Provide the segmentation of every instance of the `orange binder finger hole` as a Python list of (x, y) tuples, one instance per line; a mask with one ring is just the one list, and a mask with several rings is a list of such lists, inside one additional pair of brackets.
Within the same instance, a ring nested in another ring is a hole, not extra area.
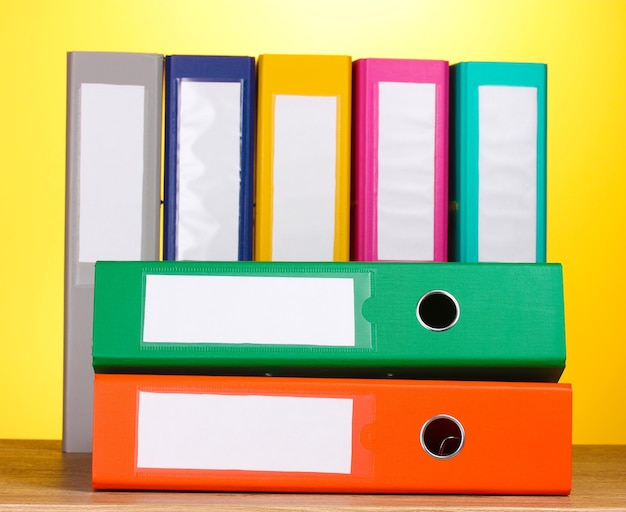
[(454, 326), (459, 319), (460, 311), (459, 305), (456, 299), (450, 293), (440, 290), (433, 290), (423, 295), (417, 305), (416, 315), (421, 324), (426, 328), (433, 331), (444, 331)]
[(463, 446), (465, 438), (464, 430), (460, 422), (453, 417), (448, 415), (438, 415), (429, 419), (423, 426), (421, 430), (420, 437), (421, 444), (424, 450), (430, 455), (436, 458), (442, 459), (446, 459), (456, 456)]

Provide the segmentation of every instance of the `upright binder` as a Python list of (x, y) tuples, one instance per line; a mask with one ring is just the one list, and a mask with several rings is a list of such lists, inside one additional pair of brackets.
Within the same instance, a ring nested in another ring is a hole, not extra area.
[(297, 492), (568, 495), (571, 487), (571, 388), (569, 384), (503, 383), (385, 380), (129, 375), (96, 375), (92, 486), (96, 489), (187, 490), (266, 492)]
[(390, 262), (235, 262), (97, 262), (93, 352), (93, 364), (97, 373), (176, 373), (338, 377), (394, 377), (444, 379), (558, 381), (565, 365), (565, 346), (562, 271), (560, 264), (473, 264)]
[(482, 261), (546, 262), (546, 111), (547, 65), (537, 63), (463, 62), (451, 66), (451, 76), (453, 136), (453, 165), (451, 169), (451, 260), (471, 262)]
[(69, 52), (67, 63), (67, 148), (65, 261), (63, 450), (70, 452), (91, 452), (93, 377), (91, 354), (93, 308), (94, 262), (100, 259), (126, 260), (157, 259), (159, 242), (161, 115), (163, 56), (153, 54)]
[(253, 209), (253, 174), (256, 90), (255, 61), (253, 57), (235, 56), (174, 56), (166, 56), (165, 67), (166, 82), (165, 143), (164, 255), (165, 260), (252, 260)]
[(255, 260), (267, 261), (345, 261), (349, 260), (351, 96), (352, 59), (348, 56), (320, 55), (261, 55), (258, 60), (258, 112), (255, 231)]
[(353, 203), (353, 259), (360, 261), (390, 260), (447, 261), (448, 229), (448, 169), (449, 65), (447, 61), (367, 58), (354, 61), (354, 138)]

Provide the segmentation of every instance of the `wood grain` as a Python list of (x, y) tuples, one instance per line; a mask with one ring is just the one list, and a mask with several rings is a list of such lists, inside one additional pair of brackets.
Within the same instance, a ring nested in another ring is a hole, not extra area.
[(366, 495), (292, 494), (258, 494), (170, 492), (96, 492), (91, 489), (91, 454), (63, 454), (60, 441), (0, 440), (0, 511), (33, 510), (55, 511), (146, 510), (166, 511), (183, 510), (216, 510), (227, 512), (253, 512), (292, 511), (303, 512), (464, 511), (475, 512), (503, 510), (507, 512), (534, 510), (550, 511), (571, 510), (587, 511), (591, 510), (626, 511), (626, 445), (614, 446), (573, 446), (573, 490), (569, 497), (509, 496)]

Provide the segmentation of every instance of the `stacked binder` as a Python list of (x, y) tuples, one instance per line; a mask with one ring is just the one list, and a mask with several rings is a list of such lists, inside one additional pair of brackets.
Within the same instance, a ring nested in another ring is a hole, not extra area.
[(95, 488), (176, 489), (251, 491), (423, 493), (566, 494), (570, 486), (571, 392), (569, 385), (558, 384), (565, 357), (561, 267), (554, 264), (359, 263), (211, 262), (97, 262), (93, 357), (96, 374), (94, 413), (93, 480)]
[[(545, 103), (545, 66), (502, 63), (460, 63), (451, 68), (446, 61), (364, 59), (354, 62), (348, 56), (263, 55), (255, 68), (251, 57), (168, 56), (165, 60), (165, 177), (164, 262), (149, 257), (97, 258), (93, 291), (93, 485), (95, 489), (131, 489), (294, 492), (500, 494), (569, 494), (571, 484), (571, 386), (559, 382), (566, 362), (562, 267), (545, 261)], [(453, 208), (448, 227), (448, 180)], [(448, 134), (453, 157), (448, 167)], [(511, 243), (511, 231), (522, 233)]]

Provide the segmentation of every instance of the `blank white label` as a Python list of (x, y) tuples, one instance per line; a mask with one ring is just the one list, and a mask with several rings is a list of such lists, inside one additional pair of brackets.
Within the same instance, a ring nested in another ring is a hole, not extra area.
[(207, 394), (162, 393), (140, 391), (139, 396), (138, 417), (137, 468), (217, 470), (281, 471), (350, 474), (352, 454), (352, 422), (353, 400), (340, 398), (312, 398), (252, 395), (248, 396)]
[(273, 198), (272, 257), (273, 261), (332, 261), (334, 256), (336, 175), (337, 139), (337, 98), (333, 96), (311, 96), (277, 95), (275, 99), (274, 124)]
[(143, 336), (143, 342), (198, 343), (216, 343), (288, 345), (355, 346), (354, 282), (352, 278), (292, 277), (146, 275)]
[(178, 178), (176, 260), (222, 260), (233, 261), (238, 259), (239, 201), (241, 163), (240, 159), (241, 137), (241, 84), (237, 82), (199, 82), (182, 80), (179, 89)]
[(81, 85), (80, 96), (79, 246), (79, 263), (92, 263), (98, 260), (136, 260), (141, 258), (143, 177), (144, 165), (144, 86), (85, 83)]
[(377, 218), (378, 258), (382, 260), (432, 260), (434, 256), (434, 199), (435, 177), (435, 122), (436, 84), (414, 83), (379, 82), (378, 177)]
[(537, 89), (533, 87), (505, 86), (480, 86), (478, 90), (479, 96), (479, 158), (478, 257), (479, 261), (524, 262), (536, 262), (537, 182)]

